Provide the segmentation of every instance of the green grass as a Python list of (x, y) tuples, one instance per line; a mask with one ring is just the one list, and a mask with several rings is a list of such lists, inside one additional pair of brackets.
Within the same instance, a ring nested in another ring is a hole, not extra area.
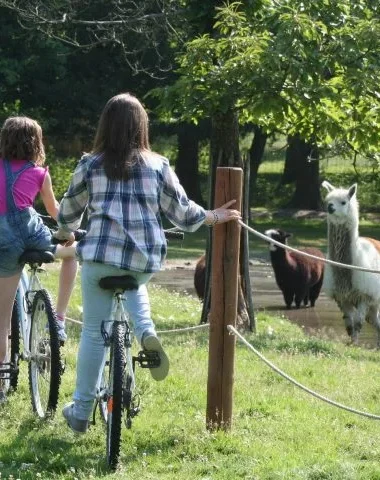
[[(142, 390), (142, 412), (135, 420), (132, 430), (124, 429), (120, 470), (110, 473), (105, 465), (105, 432), (99, 420), (86, 436), (77, 438), (66, 427), (60, 413), (62, 406), (71, 399), (75, 383), (75, 366), (80, 327), (70, 324), (68, 328), (69, 340), (63, 350), (67, 365), (61, 389), (59, 411), (54, 419), (43, 422), (36, 419), (31, 410), (26, 371), (26, 365), (22, 364), (19, 389), (0, 410), (0, 479), (27, 480), (43, 479), (72, 480), (76, 479), (219, 480), (380, 480), (380, 431), (377, 421), (359, 417), (316, 400), (286, 381), (271, 370), (241, 343), (236, 346), (233, 421), (231, 432), (210, 432), (204, 427), (207, 396), (208, 332), (202, 331), (163, 337), (171, 363), (171, 375), (162, 383), (152, 382), (147, 371), (138, 370), (139, 384)], [(275, 364), (302, 383), (326, 396), (360, 410), (379, 413), (380, 389), (378, 379), (380, 372), (379, 352), (350, 347), (315, 336), (305, 336), (301, 329), (281, 318), (259, 313), (257, 317), (258, 334), (247, 333), (245, 337)], [(252, 219), (250, 225), (262, 233), (268, 228), (280, 227), (292, 233), (291, 245), (326, 247), (326, 222), (322, 219), (298, 219), (274, 216), (274, 211), (280, 206), (274, 197), (264, 195), (274, 191), (279, 178), (282, 162), (278, 163), (281, 145), (275, 144), (259, 171), (256, 210), (261, 209), (266, 215)], [(201, 313), (201, 303), (189, 296), (170, 292), (152, 285), (150, 289), (153, 318), (159, 329), (197, 325)], [(377, 204), (377, 179), (368, 171), (362, 174), (363, 184), (359, 183), (359, 197), (362, 215), (360, 234), (380, 238), (380, 224), (365, 214)], [(204, 252), (208, 230), (203, 226), (198, 232), (185, 235), (183, 242), (171, 241), (168, 259), (196, 258)], [(347, 186), (355, 181), (354, 173), (335, 164), (323, 171), (330, 182)], [(250, 234), (250, 256), (267, 258), (267, 243)], [(78, 281), (73, 294), (68, 316), (81, 320), (81, 293)], [(42, 280), (54, 296), (57, 288), (57, 263)], [(283, 202), (289, 192), (285, 189), (278, 198)]]
[[(357, 416), (318, 401), (277, 375), (241, 343), (237, 343), (235, 371), (233, 419), (231, 432), (210, 432), (204, 427), (207, 396), (208, 334), (207, 331), (162, 336), (171, 361), (171, 374), (163, 383), (155, 383), (145, 370), (137, 370), (142, 391), (142, 410), (130, 431), (124, 429), (120, 470), (114, 473), (108, 471), (104, 458), (105, 433), (100, 421), (83, 437), (75, 437), (65, 425), (60, 412), (50, 421), (39, 421), (31, 412), (26, 373), (26, 365), (22, 365), (19, 391), (10, 396), (0, 415), (0, 470), (2, 479), (94, 479), (230, 480), (234, 479), (257, 480), (380, 480), (380, 432), (378, 422)], [(246, 333), (245, 337), (269, 359), (290, 375), (320, 393), (357, 409), (379, 414), (380, 389), (379, 385), (380, 365), (378, 352), (346, 346), (342, 343), (304, 335), (302, 329), (280, 318), (260, 313), (258, 317), (258, 334)], [(202, 305), (191, 296), (172, 293), (152, 285), (150, 289), (153, 317), (159, 330), (198, 324)], [(70, 324), (69, 340), (64, 349), (67, 366), (61, 390), (59, 410), (71, 398), (75, 380), (75, 364), (80, 327)], [(80, 319), (80, 294), (78, 286), (72, 301), (72, 315)], [(57, 273), (54, 267), (43, 282), (56, 291)]]

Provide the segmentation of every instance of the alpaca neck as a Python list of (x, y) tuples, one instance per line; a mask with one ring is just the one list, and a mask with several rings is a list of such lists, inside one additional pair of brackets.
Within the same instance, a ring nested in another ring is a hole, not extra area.
[(283, 248), (277, 247), (275, 251), (270, 251), (270, 256), (272, 261), (273, 259), (276, 263), (277, 264), (281, 264), (286, 263), (286, 259), (287, 253), (285, 249)]
[(358, 229), (345, 225), (328, 224), (328, 251), (330, 259), (343, 263), (352, 263), (353, 253), (353, 249), (356, 248), (356, 244), (358, 237)]
[[(356, 247), (358, 236), (358, 229), (348, 225), (342, 225), (328, 224), (328, 258), (339, 263), (349, 264), (353, 265), (353, 252)], [(342, 293), (349, 292), (352, 288), (352, 270), (340, 267), (332, 267), (336, 290)]]

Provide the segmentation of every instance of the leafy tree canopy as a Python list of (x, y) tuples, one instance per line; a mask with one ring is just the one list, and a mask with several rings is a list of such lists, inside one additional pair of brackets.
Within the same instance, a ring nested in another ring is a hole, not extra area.
[(188, 42), (184, 52), (177, 56), (179, 79), (171, 86), (152, 92), (161, 98), (163, 116), (168, 120), (183, 118), (195, 121), (233, 107), (239, 110), (241, 122), (253, 122), (263, 126), (269, 131), (279, 130), (288, 134), (298, 134), (322, 147), (339, 148), (341, 154), (357, 152), (377, 159), (380, 128), (378, 75), (380, 63), (379, 54), (380, 39), (379, 6), (375, 1), (360, 0), (355, 2), (322, 0), (288, 0), (280, 3), (275, 0), (263, 0), (243, 5), (240, 1), (218, 8), (213, 34), (204, 34)]

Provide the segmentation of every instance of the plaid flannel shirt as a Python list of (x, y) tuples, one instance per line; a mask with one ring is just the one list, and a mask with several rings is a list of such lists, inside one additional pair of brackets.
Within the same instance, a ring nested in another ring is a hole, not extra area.
[(205, 217), (204, 209), (189, 199), (166, 158), (152, 153), (144, 156), (144, 160), (132, 167), (130, 178), (125, 181), (111, 180), (107, 178), (99, 155), (86, 155), (82, 157), (73, 175), (70, 185), (61, 202), (57, 221), (61, 230), (74, 231), (80, 227), (82, 217), (87, 206), (88, 219), (87, 234), (77, 247), (77, 252), (81, 261), (91, 261), (114, 265), (127, 270), (150, 273), (160, 270), (167, 248), (160, 213), (164, 214), (171, 223), (185, 231), (195, 231), (203, 224)]

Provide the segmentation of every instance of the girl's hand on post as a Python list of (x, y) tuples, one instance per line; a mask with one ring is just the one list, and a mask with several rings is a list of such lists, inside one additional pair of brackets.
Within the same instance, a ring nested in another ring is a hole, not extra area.
[(236, 200), (231, 200), (220, 207), (213, 210), (206, 211), (205, 224), (209, 226), (213, 226), (217, 224), (224, 223), (231, 221), (241, 220), (241, 213), (237, 210), (228, 208), (236, 202)]

